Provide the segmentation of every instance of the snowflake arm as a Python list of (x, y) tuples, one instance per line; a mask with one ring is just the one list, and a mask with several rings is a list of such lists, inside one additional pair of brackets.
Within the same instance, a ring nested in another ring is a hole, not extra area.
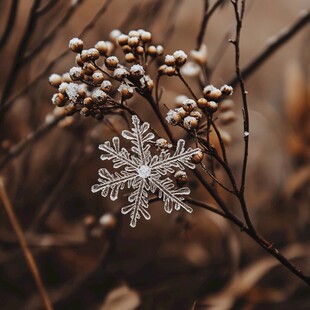
[(168, 150), (162, 150), (159, 156), (157, 155), (154, 156), (150, 164), (151, 169), (157, 172), (161, 175), (165, 175), (168, 173), (174, 173), (175, 168), (183, 170), (187, 167), (191, 169), (195, 169), (195, 165), (191, 161), (191, 157), (201, 150), (189, 148), (187, 149), (184, 148), (185, 142), (182, 138), (177, 143), (176, 152), (171, 156)]
[(141, 218), (141, 214), (148, 221), (151, 217), (149, 213), (146, 209), (148, 208), (148, 194), (146, 190), (149, 188), (147, 184), (145, 179), (141, 179), (138, 181), (137, 188), (130, 195), (127, 200), (132, 203), (127, 206), (123, 207), (121, 210), (122, 214), (126, 214), (130, 213), (130, 216), (131, 220), (130, 225), (131, 227), (135, 227), (137, 222), (137, 220)]
[(110, 190), (110, 200), (115, 201), (118, 197), (119, 190), (124, 188), (127, 182), (127, 187), (129, 188), (131, 187), (134, 180), (136, 179), (137, 175), (136, 173), (130, 173), (126, 171), (122, 171), (121, 173), (115, 173), (115, 175), (109, 173), (107, 169), (103, 168), (99, 170), (99, 176), (102, 178), (98, 178), (99, 184), (96, 184), (92, 186), (91, 191), (94, 193), (101, 191), (101, 195), (104, 197), (107, 197)]
[(171, 213), (173, 209), (178, 210), (181, 208), (185, 209), (187, 212), (192, 213), (193, 209), (183, 202), (185, 198), (181, 196), (190, 194), (190, 188), (186, 187), (174, 189), (174, 185), (173, 181), (169, 178), (163, 180), (151, 178), (150, 182), (152, 191), (155, 192), (156, 188), (158, 191), (158, 197), (164, 201), (164, 209), (167, 213)]
[(149, 123), (145, 122), (140, 127), (140, 121), (139, 119), (135, 114), (132, 118), (132, 122), (134, 126), (131, 131), (125, 130), (122, 132), (122, 136), (127, 139), (130, 140), (133, 145), (132, 149), (131, 147), (132, 152), (136, 153), (138, 156), (142, 165), (148, 164), (149, 161), (151, 157), (150, 150), (150, 144), (146, 144), (150, 142), (155, 138), (153, 137), (155, 137), (153, 133), (146, 133), (150, 127)]

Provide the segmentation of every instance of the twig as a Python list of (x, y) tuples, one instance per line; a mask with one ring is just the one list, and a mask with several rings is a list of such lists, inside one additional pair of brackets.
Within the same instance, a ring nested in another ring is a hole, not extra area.
[(39, 270), (29, 248), (26, 241), (24, 234), (16, 216), (6, 192), (3, 181), (4, 180), (0, 179), (0, 196), (12, 226), (18, 238), (21, 247), (25, 257), (27, 263), (32, 274), (45, 307), (48, 310), (52, 310), (53, 308), (45, 288), (43, 284)]
[(49, 0), (46, 4), (37, 10), (37, 15), (41, 17), (43, 15), (50, 11), (59, 1), (60, 0)]
[[(269, 42), (263, 51), (250, 62), (245, 68), (240, 71), (244, 79), (248, 78), (252, 74), (281, 47), (298, 33), (302, 29), (310, 22), (310, 9), (302, 12), (297, 20), (289, 27), (284, 29), (277, 35), (272, 36), (268, 41)], [(233, 78), (229, 80), (228, 84), (233, 86), (237, 85), (239, 81), (237, 75)]]

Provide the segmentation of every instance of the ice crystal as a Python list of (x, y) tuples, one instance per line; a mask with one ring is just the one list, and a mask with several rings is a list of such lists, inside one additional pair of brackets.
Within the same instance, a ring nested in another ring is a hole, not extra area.
[(146, 122), (140, 124), (140, 119), (136, 116), (132, 116), (133, 127), (131, 131), (125, 130), (122, 132), (122, 136), (133, 144), (131, 148), (132, 153), (120, 146), (120, 138), (114, 137), (111, 142), (107, 141), (103, 144), (99, 145), (99, 149), (105, 152), (101, 157), (102, 160), (112, 160), (114, 169), (122, 168), (121, 172), (116, 172), (112, 175), (105, 167), (99, 170), (99, 183), (92, 186), (92, 193), (100, 192), (103, 197), (110, 195), (110, 199), (114, 201), (118, 199), (119, 191), (127, 187), (133, 190), (128, 197), (129, 204), (121, 209), (122, 214), (130, 214), (131, 221), (130, 226), (135, 227), (138, 219), (142, 216), (148, 221), (151, 217), (148, 211), (148, 193), (150, 192), (157, 195), (164, 203), (164, 209), (167, 213), (171, 213), (173, 209), (178, 210), (182, 208), (188, 212), (192, 212), (192, 208), (185, 203), (183, 195), (187, 195), (191, 192), (188, 187), (179, 188), (175, 188), (173, 181), (166, 175), (175, 172), (175, 170), (184, 170), (186, 166), (191, 169), (195, 169), (195, 165), (191, 162), (191, 157), (201, 150), (191, 148), (185, 149), (185, 140), (179, 139), (174, 154), (170, 154), (169, 149), (162, 149), (159, 154), (153, 155), (150, 150), (152, 144), (155, 137), (153, 133), (149, 132), (150, 124)]

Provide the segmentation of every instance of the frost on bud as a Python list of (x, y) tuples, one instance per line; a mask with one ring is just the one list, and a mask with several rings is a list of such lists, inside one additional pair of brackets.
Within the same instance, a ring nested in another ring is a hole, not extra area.
[(159, 56), (160, 56), (164, 53), (164, 49), (162, 45), (157, 45), (156, 49), (158, 57)]
[(140, 35), (139, 31), (134, 30), (130, 30), (132, 31), (128, 31), (130, 32), (128, 33), (129, 37), (135, 37), (139, 38), (140, 36)]
[(84, 98), (86, 97), (88, 92), (87, 87), (85, 84), (81, 84), (79, 85), (78, 86), (78, 91), (79, 97)]
[(175, 111), (180, 115), (181, 115), (182, 118), (186, 117), (188, 114), (184, 109), (185, 108), (179, 107), (181, 108), (177, 108), (173, 110)]
[(116, 43), (119, 36), (122, 34), (120, 30), (116, 29), (115, 29), (111, 31), (109, 35), (110, 39), (113, 43)]
[(65, 98), (64, 94), (60, 93), (55, 93), (52, 97), (52, 103), (57, 106), (59, 107), (63, 107), (65, 105), (66, 101), (66, 96)]
[(63, 82), (59, 85), (58, 90), (59, 92), (63, 94), (65, 94), (68, 86), (69, 84), (67, 82)]
[(166, 66), (165, 70), (165, 74), (169, 76), (171, 76), (175, 75), (176, 71), (175, 67), (173, 66)]
[(143, 43), (147, 43), (151, 41), (152, 37), (151, 33), (147, 31), (143, 31), (140, 35), (140, 37)]
[(218, 103), (214, 101), (208, 101), (207, 104), (206, 109), (209, 113), (213, 113), (217, 111), (218, 107)]
[(131, 47), (137, 47), (139, 44), (139, 38), (137, 37), (132, 37), (128, 38), (128, 45)]
[(93, 61), (98, 59), (100, 55), (99, 51), (95, 48), (90, 48), (87, 53), (88, 59), (93, 60)]
[(177, 171), (174, 175), (174, 177), (176, 181), (178, 186), (181, 187), (185, 185), (187, 183), (188, 179), (186, 172), (184, 170), (181, 170)]
[(99, 89), (95, 89), (92, 93), (92, 99), (93, 99), (95, 103), (100, 104), (104, 104), (107, 100), (107, 94), (103, 91)]
[(158, 149), (163, 149), (168, 147), (168, 142), (167, 140), (163, 138), (160, 138), (156, 140), (155, 143), (155, 147)]
[(130, 69), (130, 75), (133, 77), (137, 78), (141, 78), (145, 73), (144, 69), (141, 65), (135, 64), (137, 65), (133, 65)]
[(163, 64), (165, 65), (161, 65), (158, 69), (158, 73), (162, 75), (165, 75), (166, 73), (166, 71), (167, 65)]
[(131, 63), (135, 61), (136, 59), (133, 53), (129, 52), (131, 53), (126, 53), (125, 56), (125, 60), (129, 63)]
[(157, 50), (155, 46), (152, 45), (148, 47), (147, 50), (147, 54), (151, 56), (152, 57), (158, 56), (157, 55)]
[(134, 93), (134, 89), (131, 87), (125, 84), (121, 84), (118, 89), (118, 90), (121, 94), (122, 99), (126, 100), (127, 99), (131, 98), (132, 97)]
[(50, 85), (54, 87), (58, 87), (62, 82), (62, 77), (58, 74), (52, 74), (51, 76), (50, 74), (49, 81)]
[(63, 82), (68, 82), (66, 83), (72, 82), (72, 80), (68, 72), (64, 73), (62, 76)]
[(193, 163), (198, 164), (202, 162), (203, 158), (203, 156), (204, 156), (202, 151), (199, 150), (196, 154), (192, 155), (192, 158), (191, 159)]
[(224, 95), (229, 96), (233, 94), (233, 87), (225, 84), (225, 86), (224, 84), (221, 88), (221, 91)]
[(184, 65), (186, 61), (188, 56), (187, 55), (184, 51), (180, 50), (173, 52), (173, 57), (175, 58), (176, 62), (176, 66), (180, 67)]
[(199, 65), (193, 62), (187, 62), (181, 69), (182, 76), (183, 75), (189, 77), (195, 77), (200, 75), (201, 69)]
[(167, 66), (174, 66), (176, 62), (176, 58), (175, 60), (174, 56), (168, 54), (168, 55), (165, 56), (165, 61), (164, 61)]
[(105, 63), (106, 67), (110, 70), (113, 70), (118, 66), (119, 62), (118, 58), (115, 56), (110, 56), (105, 59)]
[(122, 46), (127, 45), (128, 43), (128, 38), (130, 37), (126, 36), (128, 35), (122, 34), (120, 35), (119, 35), (117, 40), (119, 45)]
[(72, 67), (69, 72), (69, 74), (72, 80), (75, 81), (83, 79), (84, 73), (81, 67)]
[(91, 63), (85, 63), (83, 67), (83, 69), (86, 75), (91, 75), (96, 71), (96, 67)]
[(201, 65), (205, 65), (207, 63), (207, 59), (208, 55), (207, 46), (204, 44), (202, 44), (199, 50), (192, 50), (190, 53), (192, 57), (197, 63)]
[(185, 100), (184, 100), (182, 104), (183, 104), (183, 108), (186, 112), (190, 112), (194, 110), (194, 109), (197, 105), (195, 101), (196, 100), (191, 99), (187, 99)]
[(66, 93), (70, 101), (75, 102), (79, 96), (78, 89), (78, 87), (79, 85), (75, 83), (69, 83), (66, 89)]
[(201, 120), (202, 116), (202, 114), (198, 111), (192, 111), (190, 114), (190, 116), (195, 117), (198, 121)]
[(124, 68), (117, 68), (114, 70), (113, 77), (116, 78), (117, 80), (121, 80), (120, 81), (127, 77), (129, 74), (129, 72)]
[(102, 83), (104, 79), (103, 73), (99, 71), (97, 71), (93, 73), (92, 78), (94, 84), (97, 85)]
[(86, 97), (83, 101), (84, 106), (87, 108), (91, 108), (94, 104), (94, 102), (92, 98), (90, 97)]
[(140, 85), (141, 83), (142, 88), (149, 90), (147, 91), (152, 91), (154, 87), (154, 82), (148, 75), (144, 75), (140, 80)]
[(101, 56), (105, 56), (107, 54), (108, 50), (108, 46), (106, 42), (104, 41), (98, 41), (95, 45), (95, 47), (99, 52)]
[(81, 39), (77, 38), (74, 38), (69, 41), (69, 47), (72, 51), (76, 53), (80, 53), (83, 49), (83, 41)]
[(181, 123), (182, 119), (182, 116), (175, 111), (173, 110), (169, 110), (166, 116), (166, 119), (168, 123), (174, 126), (180, 123)]
[(104, 80), (101, 85), (100, 88), (102, 90), (107, 93), (109, 93), (111, 91), (112, 87), (112, 83), (108, 80)]
[(80, 113), (81, 115), (86, 117), (90, 115), (90, 112), (88, 108), (87, 107), (83, 107), (80, 111)]
[(204, 87), (203, 92), (203, 96), (208, 100), (214, 100), (216, 101), (220, 99), (222, 95), (222, 91), (212, 85), (207, 85), (209, 86)]
[(81, 60), (84, 62), (88, 60), (89, 60), (88, 54), (88, 50), (82, 50), (80, 54)]
[(183, 125), (186, 129), (191, 130), (196, 129), (198, 126), (198, 120), (194, 117), (190, 116), (186, 116), (188, 117), (185, 117), (183, 121)]

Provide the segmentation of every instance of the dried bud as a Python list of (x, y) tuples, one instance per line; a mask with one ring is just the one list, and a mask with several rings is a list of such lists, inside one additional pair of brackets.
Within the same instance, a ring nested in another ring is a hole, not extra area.
[(105, 59), (105, 63), (106, 67), (110, 70), (113, 70), (118, 66), (119, 62), (118, 58), (115, 56), (110, 56)]
[(169, 76), (171, 76), (175, 75), (176, 71), (175, 67), (173, 66), (166, 66), (165, 70), (165, 74)]
[(86, 97), (83, 102), (85, 107), (90, 108), (94, 105), (94, 102), (92, 98), (90, 97)]
[(55, 93), (52, 97), (52, 103), (57, 106), (59, 107), (63, 107), (66, 103), (66, 98), (64, 94), (60, 93)]
[(192, 155), (191, 161), (196, 164), (198, 164), (202, 162), (204, 154), (203, 153), (203, 152), (199, 150), (196, 154)]
[(69, 84), (67, 82), (63, 82), (59, 85), (58, 90), (59, 92), (63, 94), (65, 94), (68, 86)]
[(124, 45), (122, 48), (124, 53), (127, 54), (128, 53), (132, 53), (132, 48), (128, 45)]
[(152, 37), (151, 33), (147, 31), (143, 31), (140, 35), (140, 37), (143, 43), (147, 43), (151, 41)]
[(147, 50), (147, 54), (151, 56), (152, 57), (156, 57), (157, 55), (157, 50), (155, 46), (152, 45), (148, 47)]
[(166, 116), (166, 120), (169, 121), (167, 122), (174, 126), (180, 123), (181, 123), (182, 119), (182, 116), (175, 111), (173, 110), (169, 110)]
[(88, 54), (88, 50), (82, 50), (80, 54), (81, 59), (84, 63), (85, 62), (89, 60)]
[(200, 109), (204, 109), (208, 107), (208, 103), (207, 99), (203, 98), (199, 98), (197, 101), (197, 104)]
[(136, 49), (136, 53), (140, 55), (143, 55), (144, 53), (144, 48), (141, 46), (137, 46)]
[(158, 57), (159, 56), (160, 56), (164, 53), (164, 49), (162, 45), (157, 45), (156, 49)]
[(130, 75), (135, 78), (141, 78), (145, 73), (144, 69), (141, 65), (135, 64), (137, 65), (133, 65), (130, 69)]
[(72, 67), (69, 72), (69, 74), (72, 80), (75, 81), (83, 79), (84, 75), (84, 72), (81, 67)]
[(121, 46), (127, 45), (128, 43), (128, 38), (130, 37), (126, 36), (128, 35), (122, 34), (118, 36), (118, 44)]
[(98, 41), (95, 45), (95, 47), (99, 52), (101, 56), (105, 56), (107, 54), (108, 50), (108, 46), (105, 41)]
[(129, 63), (131, 63), (135, 61), (136, 59), (133, 53), (129, 53), (125, 54), (125, 60)]
[(111, 230), (115, 228), (117, 223), (117, 219), (116, 218), (113, 214), (109, 213), (102, 215), (100, 219), (99, 220), (100, 225), (104, 227), (103, 228), (107, 230)]
[(167, 65), (161, 65), (158, 69), (158, 73), (162, 75), (166, 74), (166, 71)]
[(191, 130), (196, 129), (198, 126), (198, 120), (194, 117), (190, 116), (186, 116), (188, 117), (185, 117), (183, 121), (183, 125), (186, 129)]
[(118, 89), (118, 90), (121, 94), (122, 99), (126, 100), (127, 99), (131, 98), (132, 97), (134, 93), (134, 89), (126, 84), (121, 84)]
[(82, 54), (77, 54), (75, 58), (75, 62), (78, 66), (83, 67), (84, 63), (82, 60), (81, 55)]
[(88, 92), (87, 87), (85, 84), (81, 84), (79, 85), (78, 86), (78, 93), (79, 97), (84, 98), (86, 97)]
[(202, 114), (198, 111), (192, 111), (190, 114), (190, 116), (195, 117), (198, 121), (201, 120), (202, 116)]
[(160, 149), (167, 148), (168, 146), (168, 142), (167, 140), (163, 138), (160, 138), (156, 140), (155, 143), (155, 147)]
[(72, 82), (72, 80), (68, 72), (64, 73), (62, 76), (63, 82), (67, 82), (68, 83)]
[(85, 74), (90, 76), (96, 71), (96, 67), (91, 63), (85, 63), (83, 69), (85, 73)]
[(182, 170), (178, 170), (174, 175), (174, 177), (176, 181), (178, 186), (181, 187), (185, 185), (187, 183), (188, 179), (186, 172)]
[(217, 111), (218, 107), (218, 103), (214, 101), (208, 101), (206, 108), (206, 109), (209, 113), (213, 113)]
[(180, 67), (185, 64), (186, 61), (188, 56), (187, 55), (184, 51), (180, 50), (173, 52), (173, 55), (176, 60), (176, 66)]
[(122, 34), (120, 30), (116, 29), (115, 29), (111, 31), (109, 35), (110, 39), (113, 43), (116, 43), (119, 36)]
[(194, 110), (194, 109), (197, 105), (195, 101), (196, 100), (191, 99), (187, 99), (183, 101), (183, 108), (186, 112), (190, 112)]
[(197, 64), (193, 62), (187, 62), (181, 69), (182, 76), (183, 75), (189, 77), (195, 77), (199, 76), (199, 75), (201, 71), (201, 67)]
[(201, 65), (205, 65), (207, 62), (208, 55), (207, 46), (204, 44), (202, 44), (199, 50), (192, 50), (191, 53), (192, 58), (199, 64)]
[(233, 87), (231, 86), (229, 86), (225, 84), (225, 86), (224, 84), (221, 88), (221, 92), (226, 96), (229, 96), (233, 94)]
[(58, 87), (62, 82), (62, 77), (58, 74), (52, 74), (51, 76), (50, 74), (49, 81), (50, 85), (54, 87)]
[(81, 115), (86, 117), (90, 115), (90, 112), (88, 108), (84, 107), (80, 110), (80, 113)]
[(94, 84), (97, 85), (101, 84), (103, 82), (104, 78), (103, 73), (101, 71), (97, 71), (93, 73), (92, 78)]
[(137, 37), (132, 37), (128, 38), (128, 45), (131, 47), (137, 47), (139, 44), (139, 38)]
[(114, 79), (115, 77), (116, 79), (121, 81), (122, 80), (128, 76), (129, 76), (129, 71), (128, 73), (127, 69), (123, 68), (116, 68), (114, 71), (113, 75)]
[(107, 100), (107, 94), (103, 91), (99, 89), (95, 89), (92, 93), (92, 99), (93, 99), (95, 103), (100, 104), (100, 105), (105, 103)]
[(101, 85), (100, 88), (102, 90), (107, 93), (109, 93), (111, 91), (112, 87), (112, 83), (108, 80), (104, 80)]
[(90, 48), (87, 53), (88, 55), (88, 59), (93, 60), (93, 61), (98, 59), (100, 56), (100, 55), (99, 51), (95, 48)]
[(83, 41), (81, 39), (77, 38), (74, 38), (69, 41), (69, 47), (73, 52), (80, 53), (83, 49)]
[(186, 117), (187, 115), (188, 117), (188, 113), (184, 110), (185, 109), (181, 107), (179, 108), (174, 109), (177, 113), (181, 115), (182, 118)]
[(217, 101), (218, 100), (221, 98), (222, 94), (221, 90), (220, 90), (212, 85), (207, 85), (209, 86), (204, 87), (203, 91), (203, 95), (208, 101), (213, 100)]
[(174, 66), (176, 62), (176, 58), (175, 60), (174, 56), (168, 54), (168, 55), (165, 56), (165, 64), (168, 66)]

